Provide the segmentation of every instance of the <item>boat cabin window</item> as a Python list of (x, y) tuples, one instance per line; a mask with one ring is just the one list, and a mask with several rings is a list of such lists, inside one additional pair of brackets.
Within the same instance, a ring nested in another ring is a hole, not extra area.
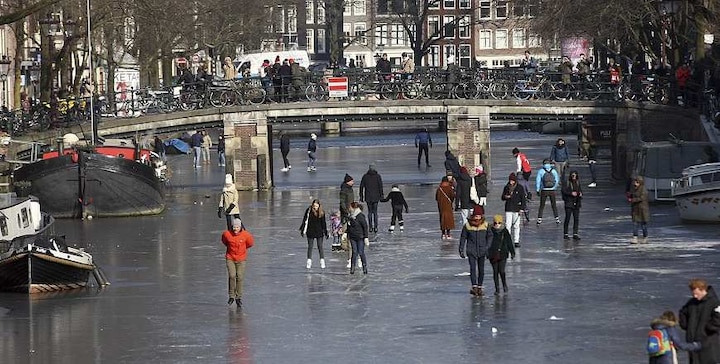
[(3, 236), (7, 236), (8, 234), (8, 228), (7, 221), (6, 217), (2, 216), (1, 218), (0, 216), (0, 232), (2, 235)]
[(29, 214), (27, 208), (22, 208), (21, 211), (21, 215), (22, 227), (24, 228), (28, 227), (30, 223), (29, 220)]
[(708, 183), (712, 182), (712, 174), (703, 174), (705, 175), (701, 175), (700, 177), (702, 181), (702, 183)]

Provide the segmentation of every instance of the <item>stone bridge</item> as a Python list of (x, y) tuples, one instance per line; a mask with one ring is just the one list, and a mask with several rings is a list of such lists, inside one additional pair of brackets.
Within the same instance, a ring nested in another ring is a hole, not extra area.
[(699, 118), (696, 112), (675, 107), (637, 103), (615, 103), (583, 101), (448, 100), (394, 100), (390, 101), (345, 101), (314, 103), (271, 104), (237, 107), (214, 108), (164, 114), (159, 114), (127, 119), (105, 119), (99, 123), (99, 135), (106, 137), (140, 137), (155, 134), (170, 134), (207, 128), (222, 128), (226, 139), (227, 172), (234, 174), (239, 189), (266, 189), (272, 187), (271, 151), (273, 126), (285, 123), (320, 123), (319, 128), (325, 135), (340, 134), (349, 128), (380, 129), (390, 126), (411, 129), (432, 123), (447, 132), (448, 147), (458, 158), (461, 164), (477, 165), (482, 162), (488, 167), (491, 154), (489, 139), (491, 123), (522, 122), (568, 122), (581, 124), (580, 141), (583, 147), (590, 143), (611, 149), (613, 158), (613, 175), (617, 178), (624, 178), (631, 169), (633, 149), (654, 133), (663, 141), (669, 132), (682, 139), (697, 140), (703, 132), (697, 126)]

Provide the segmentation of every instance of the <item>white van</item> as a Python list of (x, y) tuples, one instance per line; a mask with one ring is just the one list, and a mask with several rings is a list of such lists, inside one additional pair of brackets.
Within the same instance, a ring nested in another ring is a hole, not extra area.
[(259, 76), (259, 68), (262, 64), (264, 60), (268, 60), (272, 66), (277, 56), (279, 57), (281, 64), (283, 60), (293, 58), (294, 62), (307, 69), (310, 65), (310, 58), (307, 52), (303, 50), (294, 50), (292, 51), (282, 51), (253, 53), (247, 53), (240, 56), (234, 62), (238, 71), (238, 77), (241, 77), (241, 68), (249, 67), (251, 73), (251, 77), (255, 77)]

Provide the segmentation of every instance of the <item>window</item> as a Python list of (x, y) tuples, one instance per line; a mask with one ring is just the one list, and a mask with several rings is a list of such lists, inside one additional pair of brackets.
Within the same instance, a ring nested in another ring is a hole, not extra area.
[(22, 208), (21, 211), (21, 213), (22, 227), (25, 228), (29, 226), (29, 217), (27, 208)]
[(306, 0), (306, 24), (313, 24), (314, 22), (314, 1), (312, 0)]
[(366, 24), (364, 23), (355, 23), (354, 26), (354, 42), (359, 44), (366, 45), (367, 45), (367, 40), (365, 35), (366, 31)]
[(439, 17), (434, 15), (432, 16), (428, 16), (428, 36), (431, 37), (435, 37), (439, 36), (439, 25), (440, 27), (439, 20), (440, 22)]
[(377, 3), (377, 13), (380, 14), (388, 14), (390, 8), (389, 5), (389, 1), (387, 0), (378, 0)]
[(527, 6), (525, 1), (515, 1), (513, 4), (513, 13), (514, 17), (519, 18), (524, 17), (525, 15), (526, 6)]
[(471, 46), (466, 44), (463, 44), (459, 45), (459, 66), (462, 67), (470, 67), (471, 65)]
[(439, 46), (437, 45), (432, 45), (434, 46), (430, 46), (428, 54), (428, 66), (432, 67), (436, 67), (439, 66)]
[(428, 3), (427, 7), (430, 9), (439, 9), (441, 0), (427, 0), (428, 2)]
[(491, 39), (492, 35), (492, 31), (490, 30), (480, 30), (478, 36), (479, 34), (479, 48), (482, 49), (492, 49), (492, 43)]
[(456, 26), (455, 21), (455, 17), (453, 16), (445, 16), (443, 17), (444, 31), (444, 36), (447, 38), (454, 38), (455, 36), (455, 30)]
[(541, 45), (541, 39), (539, 35), (537, 34), (530, 34), (528, 37), (528, 46), (529, 48), (533, 48), (540, 47)]
[(352, 28), (352, 24), (348, 23), (343, 23), (343, 35), (344, 39), (343, 42), (344, 46), (346, 46), (350, 44), (352, 40), (353, 39), (351, 34)]
[(443, 47), (445, 63), (447, 64), (447, 61), (450, 56), (456, 57), (455, 56), (455, 45), (449, 44), (447, 44), (443, 46)]
[(297, 8), (294, 4), (287, 9), (287, 21), (288, 25), (287, 28), (288, 33), (297, 33)]
[(508, 48), (508, 31), (506, 30), (496, 30), (495, 33), (495, 48), (498, 49), (503, 49)]
[(317, 52), (315, 53), (327, 53), (326, 46), (325, 29), (316, 29), (317, 33)]
[(483, 19), (490, 19), (491, 17), (491, 1), (480, 1), (480, 18)]
[(443, 0), (443, 7), (446, 9), (454, 9), (455, 7), (455, 0)]
[(285, 31), (285, 11), (283, 7), (281, 6), (277, 6), (274, 13), (274, 28), (275, 32), (280, 33), (284, 33)]
[(352, 1), (345, 1), (344, 4), (343, 14), (344, 16), (348, 16), (352, 15)]
[(406, 45), (406, 35), (403, 26), (399, 24), (394, 24), (390, 26), (390, 43), (388, 44), (395, 45)]
[(375, 29), (375, 44), (378, 45), (388, 45), (389, 43), (389, 32), (388, 34), (389, 29), (387, 24), (378, 24)]
[(537, 15), (539, 11), (539, 5), (538, 3), (534, 1), (530, 1), (527, 5), (525, 15), (528, 17), (533, 17)]
[(0, 218), (0, 232), (2, 235), (3, 236), (7, 236), (9, 232), (8, 230), (7, 219), (3, 216), (1, 217)]
[(512, 47), (515, 48), (526, 48), (525, 39), (525, 30), (523, 29), (514, 29), (513, 32)]
[(507, 17), (508, 4), (508, 0), (497, 0), (496, 7), (496, 18), (498, 19)]
[(319, 3), (318, 1), (317, 12), (317, 24), (325, 24), (325, 6), (324, 1), (320, 1)]
[(306, 29), (306, 49), (308, 53), (313, 54), (315, 49), (314, 44), (315, 40), (314, 33), (314, 29), (310, 28)]
[(355, 15), (365, 15), (366, 13), (366, 4), (365, 0), (354, 0), (353, 5), (354, 16)]
[(469, 20), (467, 16), (463, 16), (465, 17), (460, 18), (458, 22), (458, 33), (460, 38), (470, 38), (470, 27)]
[(471, 1), (469, 0), (458, 0), (458, 4), (459, 8), (464, 9), (469, 9), (471, 6)]

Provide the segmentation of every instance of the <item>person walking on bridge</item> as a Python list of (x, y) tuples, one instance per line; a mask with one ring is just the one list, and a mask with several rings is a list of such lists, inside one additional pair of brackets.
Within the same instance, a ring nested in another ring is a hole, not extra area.
[(426, 127), (424, 129), (417, 134), (415, 138), (415, 146), (418, 150), (417, 162), (418, 168), (421, 166), (421, 158), (424, 152), (425, 156), (425, 163), (427, 168), (432, 167), (429, 163), (429, 148), (432, 148), (432, 141), (431, 136)]

